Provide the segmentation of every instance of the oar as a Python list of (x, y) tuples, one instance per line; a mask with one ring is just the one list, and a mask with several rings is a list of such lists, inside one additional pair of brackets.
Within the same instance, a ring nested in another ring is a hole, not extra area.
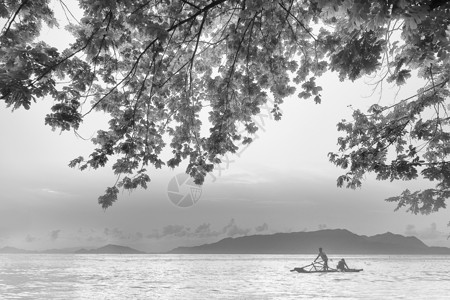
[(297, 269), (303, 269), (310, 266), (314, 265), (314, 262), (310, 264), (300, 268), (295, 268), (289, 271), (292, 271), (290, 272), (297, 271)]

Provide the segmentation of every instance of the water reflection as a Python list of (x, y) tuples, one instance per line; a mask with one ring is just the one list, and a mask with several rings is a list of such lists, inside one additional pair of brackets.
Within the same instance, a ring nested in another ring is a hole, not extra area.
[[(309, 264), (313, 258), (309, 256), (289, 255), (41, 255), (0, 255), (0, 294), (2, 299), (237, 299), (278, 299), (321, 298), (330, 297), (336, 299), (444, 299), (450, 295), (450, 276), (448, 272), (450, 261), (446, 256), (357, 256), (346, 257), (347, 262), (356, 268), (363, 268), (364, 272), (354, 273), (302, 274), (290, 272), (291, 268)], [(337, 257), (330, 265), (338, 262)]]

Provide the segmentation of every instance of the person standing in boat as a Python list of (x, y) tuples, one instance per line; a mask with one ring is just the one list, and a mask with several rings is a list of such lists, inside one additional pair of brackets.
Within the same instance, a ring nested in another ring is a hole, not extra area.
[(313, 261), (316, 262), (320, 257), (323, 262), (323, 270), (328, 270), (328, 258), (324, 251), (323, 252), (322, 248), (319, 248), (319, 252), (317, 258)]

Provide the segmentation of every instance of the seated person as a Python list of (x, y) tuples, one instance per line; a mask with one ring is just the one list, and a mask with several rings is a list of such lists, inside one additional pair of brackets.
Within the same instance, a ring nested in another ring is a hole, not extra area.
[(336, 267), (337, 270), (342, 271), (348, 270), (349, 268), (346, 263), (344, 259), (341, 259), (338, 263)]

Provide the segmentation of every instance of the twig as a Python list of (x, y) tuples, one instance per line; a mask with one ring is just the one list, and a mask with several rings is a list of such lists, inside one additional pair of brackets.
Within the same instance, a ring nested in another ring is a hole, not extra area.
[(12, 24), (22, 8), (23, 8), (28, 1), (29, 0), (23, 0), (21, 4), (15, 12), (13, 16), (9, 22), (7, 27), (3, 35), (6, 36), (6, 35), (10, 29), (10, 28), (12, 25)]

